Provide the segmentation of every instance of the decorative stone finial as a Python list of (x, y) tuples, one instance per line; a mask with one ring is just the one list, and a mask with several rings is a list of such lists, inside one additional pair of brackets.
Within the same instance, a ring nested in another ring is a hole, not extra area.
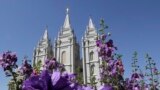
[(68, 15), (69, 11), (69, 8), (66, 8), (66, 12)]

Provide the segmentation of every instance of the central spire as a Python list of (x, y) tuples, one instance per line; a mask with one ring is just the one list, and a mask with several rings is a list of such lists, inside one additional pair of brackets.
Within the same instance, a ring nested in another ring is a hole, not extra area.
[(45, 31), (43, 36), (44, 37), (42, 38), (47, 40), (48, 38), (48, 26), (46, 26)]
[(66, 17), (64, 23), (63, 28), (69, 28), (70, 29), (71, 28), (69, 15), (69, 8), (66, 8)]
[(89, 23), (88, 27), (91, 29), (95, 29), (95, 27), (91, 18), (90, 16), (89, 18)]

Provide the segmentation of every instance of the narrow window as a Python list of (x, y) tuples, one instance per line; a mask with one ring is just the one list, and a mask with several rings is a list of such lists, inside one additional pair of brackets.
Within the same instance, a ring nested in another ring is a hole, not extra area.
[(91, 74), (91, 76), (93, 76), (95, 72), (94, 71), (95, 67), (94, 69), (95, 65), (93, 64), (90, 66), (91, 70), (90, 68)]
[(90, 57), (90, 61), (94, 60), (93, 59), (94, 53), (92, 52), (94, 51), (90, 52), (90, 56), (88, 57)]
[(66, 52), (64, 50), (62, 53), (61, 62), (62, 64), (66, 63)]

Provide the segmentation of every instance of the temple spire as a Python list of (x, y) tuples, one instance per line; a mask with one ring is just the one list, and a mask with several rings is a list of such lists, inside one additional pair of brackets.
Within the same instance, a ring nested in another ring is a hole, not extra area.
[(66, 17), (64, 23), (63, 28), (71, 28), (69, 15), (69, 8), (67, 8), (66, 11)]
[(43, 39), (48, 39), (48, 26), (46, 26), (45, 31), (43, 37)]
[(95, 29), (95, 27), (92, 21), (92, 19), (93, 18), (89, 17), (89, 23), (88, 28), (91, 29)]

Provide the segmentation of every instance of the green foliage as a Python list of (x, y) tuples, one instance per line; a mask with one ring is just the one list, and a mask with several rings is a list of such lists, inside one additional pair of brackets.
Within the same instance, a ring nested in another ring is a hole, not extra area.
[(105, 29), (109, 28), (107, 27), (109, 26), (105, 25), (104, 19), (101, 19), (100, 22), (101, 28), (99, 30), (101, 34), (104, 34), (105, 33)]
[(132, 71), (133, 73), (137, 73), (138, 69), (139, 71), (139, 66), (137, 65), (138, 63), (138, 56), (137, 58), (138, 54), (136, 51), (133, 53), (132, 62)]
[(83, 84), (83, 69), (81, 67), (77, 67), (76, 70), (76, 74), (77, 72), (76, 80), (79, 82), (77, 83)]
[(159, 79), (158, 81), (159, 78), (158, 77), (160, 73), (156, 67), (156, 63), (154, 61), (149, 55), (150, 54), (146, 54), (146, 63), (147, 63), (145, 68), (147, 68), (145, 69), (149, 71), (145, 74), (148, 78), (149, 77), (150, 84), (153, 89), (153, 90), (157, 90), (156, 89), (157, 86), (155, 85), (159, 85)]
[(39, 61), (33, 66), (34, 70), (36, 70), (37, 73), (40, 73), (41, 70), (40, 70), (42, 66), (42, 64), (41, 60), (37, 60)]
[(96, 84), (97, 84), (95, 75), (91, 75), (90, 80), (90, 85), (95, 88), (96, 88)]

